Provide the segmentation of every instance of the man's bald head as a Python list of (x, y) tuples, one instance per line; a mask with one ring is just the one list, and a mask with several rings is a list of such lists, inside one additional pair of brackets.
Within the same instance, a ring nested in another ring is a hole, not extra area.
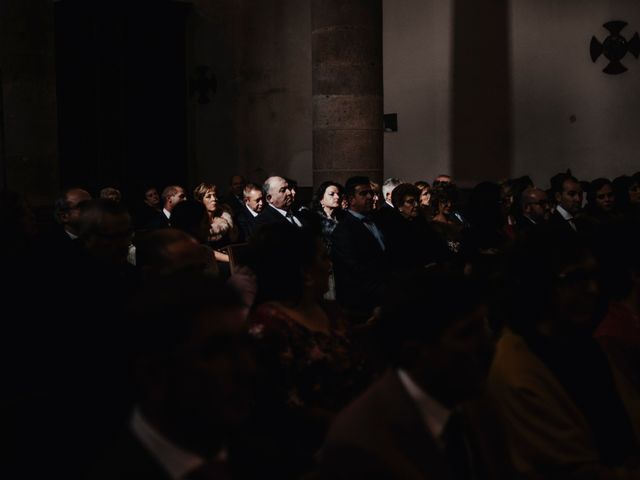
[(547, 194), (545, 191), (535, 187), (531, 187), (523, 190), (521, 197), (521, 210), (523, 215), (537, 223), (545, 222), (549, 219), (550, 213), (550, 206)]

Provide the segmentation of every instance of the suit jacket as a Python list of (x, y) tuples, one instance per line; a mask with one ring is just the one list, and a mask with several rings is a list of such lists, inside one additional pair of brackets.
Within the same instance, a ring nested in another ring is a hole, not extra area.
[(132, 433), (128, 428), (122, 435), (113, 450), (109, 451), (91, 470), (85, 477), (88, 480), (110, 480), (114, 479), (125, 480), (170, 480), (170, 476), (166, 471)]
[(375, 306), (379, 305), (384, 287), (384, 280), (388, 275), (388, 266), (386, 253), (380, 246), (376, 238), (361, 221), (351, 214), (347, 212), (336, 227), (331, 236), (331, 254), (335, 276), (337, 301), (345, 308), (369, 314)]
[[(255, 219), (255, 226), (257, 227), (268, 224), (275, 223), (281, 223), (292, 224), (284, 216), (273, 207), (269, 204), (266, 204), (262, 211)], [(303, 222), (298, 216), (294, 215), (302, 224)]]
[(244, 209), (238, 211), (236, 219), (239, 232), (241, 237), (238, 242), (247, 242), (257, 227), (256, 217), (253, 216), (251, 212), (249, 212), (246, 206), (242, 208)]
[[(450, 467), (432, 435), (428, 430), (414, 402), (406, 391), (395, 372), (389, 371), (337, 416), (328, 434), (321, 456), (320, 467), (321, 477), (329, 479), (451, 479)], [(508, 478), (509, 469), (502, 466), (501, 461), (507, 458), (506, 451), (500, 451), (501, 442), (479, 437), (496, 429), (483, 424), (488, 417), (482, 415), (482, 409), (477, 405), (468, 409), (464, 416), (466, 435), (473, 454), (474, 470), (478, 479), (493, 479)]]
[(240, 198), (237, 197), (230, 192), (222, 198), (222, 203), (223, 203), (230, 207), (234, 214), (236, 215), (244, 209), (245, 207), (244, 201)]
[(549, 223), (550, 225), (554, 225), (564, 229), (572, 232), (581, 231), (581, 222), (579, 219), (575, 218), (572, 219), (575, 226), (576, 226), (576, 230), (573, 229), (568, 221), (555, 209), (554, 209), (550, 216)]
[(391, 270), (396, 271), (408, 270), (423, 267), (428, 264), (441, 262), (445, 260), (448, 254), (446, 244), (423, 217), (418, 217), (412, 220), (405, 219), (397, 210), (388, 209), (389, 213), (375, 220), (383, 233)]
[[(577, 479), (598, 478), (603, 474), (612, 475), (614, 470), (603, 465), (597, 450), (593, 433), (586, 418), (558, 379), (532, 351), (521, 336), (506, 331), (498, 342), (496, 354), (489, 376), (488, 389), (501, 415), (507, 434), (513, 465), (523, 478), (543, 479)], [(612, 368), (615, 384), (635, 429), (636, 439), (640, 442), (640, 394), (623, 383), (625, 379)], [(630, 473), (622, 470), (609, 478), (640, 478), (639, 476), (624, 476)], [(636, 468), (635, 475), (640, 475)]]
[(147, 223), (143, 228), (146, 229), (152, 230), (166, 228), (170, 228), (170, 220), (166, 216), (163, 211), (154, 213)]

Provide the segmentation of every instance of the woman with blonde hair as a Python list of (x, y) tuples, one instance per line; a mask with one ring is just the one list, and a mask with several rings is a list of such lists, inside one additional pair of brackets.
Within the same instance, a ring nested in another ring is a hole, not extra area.
[[(208, 242), (210, 246), (216, 250), (220, 249), (233, 242), (237, 239), (237, 229), (230, 211), (229, 207), (219, 202), (218, 191), (217, 187), (212, 184), (202, 182), (194, 190), (194, 199), (204, 204), (209, 217), (210, 228)], [(220, 260), (225, 260), (218, 258)]]

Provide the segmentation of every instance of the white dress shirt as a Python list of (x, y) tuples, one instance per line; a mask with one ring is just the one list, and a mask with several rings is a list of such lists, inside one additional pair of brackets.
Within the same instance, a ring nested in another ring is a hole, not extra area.
[(450, 417), (452, 412), (441, 404), (427, 393), (411, 379), (410, 375), (402, 369), (398, 369), (397, 373), (400, 381), (413, 401), (417, 406), (426, 427), (431, 433), (438, 444), (442, 447), (441, 436)]
[(272, 207), (282, 215), (291, 223), (292, 223), (298, 227), (302, 227), (302, 225), (300, 221), (295, 217), (291, 211), (283, 210), (276, 207), (271, 204), (270, 204)]
[(570, 213), (560, 205), (556, 205), (556, 209), (561, 216), (567, 221), (573, 230), (577, 230), (573, 219), (574, 219), (573, 215)]
[(254, 218), (258, 216), (258, 212), (255, 211), (249, 207), (245, 204), (245, 207), (250, 213)]
[[(130, 426), (134, 435), (169, 475), (172, 480), (183, 480), (187, 475), (203, 465), (206, 461), (201, 457), (191, 452), (185, 450), (176, 445), (159, 432), (151, 425), (147, 421), (143, 416), (139, 409), (135, 409), (132, 415)], [(218, 459), (224, 459), (227, 451), (223, 449), (218, 455)]]

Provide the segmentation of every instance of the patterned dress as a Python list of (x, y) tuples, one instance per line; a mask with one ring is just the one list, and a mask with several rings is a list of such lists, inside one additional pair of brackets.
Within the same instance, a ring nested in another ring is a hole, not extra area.
[(266, 303), (259, 306), (251, 315), (249, 321), (249, 334), (255, 340), (259, 354), (260, 365), (273, 380), (272, 388), (289, 407), (308, 407), (337, 412), (363, 388), (363, 364), (355, 358), (345, 322), (335, 304), (328, 302), (322, 306), (330, 319), (330, 333), (314, 332), (289, 317), (286, 312), (272, 304)]

